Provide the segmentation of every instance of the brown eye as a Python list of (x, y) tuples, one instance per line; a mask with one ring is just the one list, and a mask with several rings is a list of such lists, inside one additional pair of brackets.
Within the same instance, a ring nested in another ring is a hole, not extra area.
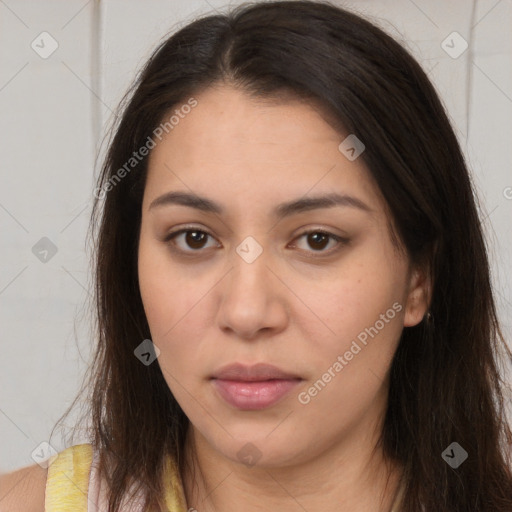
[[(303, 250), (314, 253), (320, 253), (319, 256), (328, 255), (337, 250), (341, 246), (349, 244), (349, 239), (341, 237), (329, 232), (318, 230), (313, 230), (304, 233), (298, 237), (299, 240), (305, 237), (307, 247)], [(334, 242), (329, 249), (325, 250), (329, 245), (330, 242)]]
[(206, 233), (199, 231), (187, 231), (185, 234), (185, 243), (190, 247), (194, 249), (198, 249), (202, 248), (208, 236)]
[(315, 233), (311, 233), (307, 234), (307, 240), (309, 245), (316, 250), (323, 250), (328, 244), (330, 236), (326, 234), (321, 232), (317, 232)]
[(168, 234), (164, 241), (168, 242), (171, 241), (173, 245), (176, 245), (181, 252), (187, 253), (199, 252), (206, 247), (207, 248), (206, 244), (209, 238), (213, 238), (210, 234), (204, 231), (195, 229), (184, 229)]

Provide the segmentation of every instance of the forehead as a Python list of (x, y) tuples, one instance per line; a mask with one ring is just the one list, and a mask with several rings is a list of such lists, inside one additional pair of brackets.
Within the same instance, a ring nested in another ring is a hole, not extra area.
[[(258, 203), (281, 201), (285, 196), (293, 198), (311, 193), (332, 192), (357, 194), (378, 211), (382, 206), (382, 197), (362, 159), (350, 161), (339, 151), (338, 146), (348, 134), (336, 129), (325, 120), (317, 105), (289, 97), (276, 99), (253, 98), (239, 89), (223, 85), (209, 88), (194, 96), (198, 104), (186, 114), (181, 115), (178, 122), (158, 141), (149, 158), (144, 207), (156, 196), (174, 188), (186, 189), (202, 195), (216, 192), (228, 201), (250, 201)], [(181, 105), (175, 105), (173, 111), (179, 110)]]

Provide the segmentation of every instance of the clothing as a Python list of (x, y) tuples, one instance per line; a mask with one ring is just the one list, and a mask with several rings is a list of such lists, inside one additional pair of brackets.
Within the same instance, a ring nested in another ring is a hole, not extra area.
[[(105, 512), (107, 508), (107, 495), (104, 481), (100, 481), (98, 477), (98, 453), (93, 453), (92, 444), (82, 444), (72, 446), (60, 452), (57, 457), (49, 466), (46, 486), (45, 505), (45, 512)], [(187, 512), (187, 508), (183, 484), (177, 467), (174, 461), (168, 457), (163, 481), (172, 483), (166, 490), (165, 500), (169, 512)], [(134, 498), (126, 498), (121, 509), (125, 512), (143, 512), (141, 495)], [(404, 488), (401, 486), (391, 512), (400, 512)]]
[[(45, 503), (45, 512), (106, 512), (108, 500), (104, 481), (98, 478), (98, 453), (93, 453), (92, 444), (81, 444), (72, 446), (60, 452), (57, 457), (49, 466), (46, 488)], [(168, 458), (164, 477), (164, 481), (172, 483), (166, 490), (165, 500), (169, 512), (187, 512), (185, 496), (179, 472), (174, 462)], [(127, 497), (123, 500), (121, 510), (125, 512), (143, 512), (142, 497), (139, 495), (134, 498)]]

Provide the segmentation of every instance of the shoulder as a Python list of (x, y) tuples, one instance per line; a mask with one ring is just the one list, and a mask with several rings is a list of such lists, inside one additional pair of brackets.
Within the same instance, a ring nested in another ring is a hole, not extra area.
[(72, 510), (87, 510), (87, 495), (89, 479), (89, 473), (92, 460), (92, 446), (88, 444), (82, 444), (69, 447), (50, 458), (48, 467), (44, 468), (37, 464), (32, 465), (0, 476), (0, 512), (51, 512), (71, 509), (62, 507), (72, 505)]
[(0, 475), (0, 512), (43, 512), (45, 508), (45, 491), (48, 469), (42, 468), (37, 464), (22, 468), (12, 472)]

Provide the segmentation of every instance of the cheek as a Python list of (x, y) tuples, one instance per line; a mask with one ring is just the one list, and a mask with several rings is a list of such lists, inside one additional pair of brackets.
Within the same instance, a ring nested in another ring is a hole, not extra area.
[(295, 277), (294, 291), (310, 309), (309, 314), (297, 316), (295, 320), (302, 321), (304, 328), (315, 331), (316, 335), (311, 334), (311, 339), (317, 338), (320, 333), (331, 334), (331, 339), (338, 339), (341, 343), (356, 336), (366, 328), (373, 326), (380, 317), (388, 312), (386, 319), (394, 322), (386, 322), (386, 326), (392, 323), (400, 328), (400, 322), (395, 321), (401, 308), (393, 305), (402, 301), (404, 285), (402, 273), (406, 271), (402, 269), (395, 262), (384, 257), (377, 257), (378, 251), (366, 251), (356, 253), (331, 273), (318, 279), (313, 279), (309, 276)]
[[(151, 264), (145, 265), (143, 258), (139, 270), (141, 295), (151, 335), (151, 340), (160, 351), (157, 361), (169, 388), (180, 404), (187, 400), (187, 395), (183, 390), (192, 388), (192, 377), (196, 371), (193, 354), (198, 352), (194, 342), (195, 337), (192, 333), (194, 322), (194, 308), (188, 305), (193, 302), (191, 287), (179, 288), (177, 276), (169, 276), (169, 269), (166, 274), (157, 271), (157, 267)], [(175, 290), (185, 290), (178, 294)]]
[(175, 290), (187, 290), (180, 281), (180, 276), (172, 268), (166, 260), (165, 253), (157, 242), (142, 234), (139, 248), (138, 265), (139, 288), (146, 316), (150, 329), (153, 342), (161, 349), (162, 342), (174, 329), (174, 325), (178, 322), (180, 310), (183, 303), (183, 293), (178, 294)]
[(312, 371), (307, 383), (299, 392), (298, 400), (303, 408), (304, 422), (317, 422), (320, 415), (325, 426), (332, 425), (333, 436), (341, 425), (349, 426), (361, 420), (372, 403), (384, 398), (384, 382), (393, 356), (396, 350), (403, 326), (403, 305), (395, 298), (400, 296), (390, 282), (382, 282), (380, 287), (376, 285), (376, 275), (369, 272), (354, 273), (350, 277), (323, 287), (323, 309), (318, 309), (324, 325), (319, 325), (318, 321), (312, 321), (303, 326), (304, 336), (309, 340), (304, 349)]
[[(328, 371), (341, 375), (337, 380), (348, 379), (357, 387), (358, 383), (368, 377), (368, 372), (370, 368), (378, 375), (384, 375), (396, 349), (403, 327), (403, 306), (391, 293), (378, 295), (373, 288), (365, 286), (363, 279), (356, 294), (351, 287), (346, 287), (345, 294), (341, 285), (325, 302), (320, 314), (321, 322), (308, 315), (309, 321), (303, 320), (300, 329), (305, 342), (303, 349), (307, 355), (314, 372), (311, 376), (315, 380)], [(324, 380), (330, 380), (327, 374)], [(370, 293), (364, 294), (367, 289)]]
[[(385, 375), (397, 346), (403, 327), (404, 304), (402, 299), (405, 280), (404, 275), (406, 270), (400, 262), (382, 247), (355, 253), (331, 275), (324, 279), (314, 280), (307, 278), (297, 282), (297, 295), (302, 296), (311, 310), (300, 314), (296, 311), (295, 316), (307, 345), (303, 347), (314, 369), (313, 380), (329, 381), (329, 387), (346, 396), (357, 396), (362, 393), (360, 386), (365, 386), (366, 380)], [(331, 374), (321, 376), (330, 370)]]
[(181, 380), (193, 374), (190, 370), (204, 335), (204, 329), (209, 317), (205, 311), (208, 300), (208, 293), (214, 283), (213, 278), (201, 279), (171, 262), (169, 254), (154, 242), (145, 240), (141, 235), (138, 264), (139, 286), (145, 313), (150, 329), (152, 342), (160, 349), (159, 363), (170, 386), (169, 375), (174, 375)]

